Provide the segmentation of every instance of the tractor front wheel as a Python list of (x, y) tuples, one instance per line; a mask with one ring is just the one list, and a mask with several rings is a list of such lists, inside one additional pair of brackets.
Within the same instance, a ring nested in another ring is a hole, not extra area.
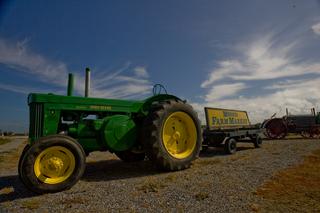
[(18, 172), (20, 180), (21, 182), (22, 180), (20, 176), (22, 167), (23, 156), (24, 157), (26, 152), (30, 149), (30, 144), (26, 144), (26, 145), (23, 150), (20, 156), (21, 156), (19, 160), (18, 167)]
[(80, 179), (84, 172), (85, 168), (85, 153), (79, 143), (68, 136), (58, 135), (54, 135), (41, 138), (28, 148), (21, 156), (18, 170), (20, 179), (26, 187), (35, 192), (40, 194), (57, 192), (65, 190), (70, 188)]
[(196, 113), (191, 106), (180, 101), (172, 100), (166, 101), (153, 105), (144, 125), (144, 140), (143, 142), (148, 158), (155, 163), (158, 168), (170, 171), (179, 170), (188, 168), (193, 160), (198, 156), (200, 151), (202, 138), (200, 122)]

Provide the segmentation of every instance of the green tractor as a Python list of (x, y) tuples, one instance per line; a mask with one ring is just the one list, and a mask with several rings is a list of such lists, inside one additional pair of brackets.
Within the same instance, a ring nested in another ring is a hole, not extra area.
[(190, 105), (176, 96), (161, 93), (161, 87), (154, 87), (154, 95), (142, 101), (119, 100), (95, 98), (89, 98), (90, 71), (87, 67), (86, 72), (85, 97), (77, 97), (72, 95), (74, 82), (73, 74), (69, 74), (68, 85), (68, 96), (49, 94), (39, 94), (31, 93), (28, 97), (28, 102), (30, 114), (29, 140), (20, 157), (18, 169), (19, 177), (26, 187), (37, 193), (53, 193), (71, 188), (81, 177), (85, 171), (86, 157), (91, 151), (108, 151), (115, 154), (125, 162), (143, 161), (146, 157), (160, 169), (170, 171), (181, 170), (189, 167), (191, 163), (199, 154), (202, 141), (202, 136), (200, 122), (196, 113)]

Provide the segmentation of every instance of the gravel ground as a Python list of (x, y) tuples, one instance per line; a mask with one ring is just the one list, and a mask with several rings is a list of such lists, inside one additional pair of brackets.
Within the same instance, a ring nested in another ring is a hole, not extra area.
[(191, 168), (183, 171), (168, 173), (161, 173), (154, 169), (149, 161), (145, 161), (137, 163), (123, 163), (112, 154), (99, 152), (93, 153), (87, 158), (87, 167), (83, 178), (70, 190), (54, 194), (36, 195), (26, 190), (18, 179), (16, 169), (17, 160), (21, 147), (11, 154), (11, 158), (4, 156), (0, 162), (0, 212), (99, 212), (201, 212), (243, 212), (254, 211), (263, 200), (253, 192), (277, 171), (295, 165), (314, 150), (320, 149), (320, 140), (307, 140), (293, 139), (295, 140), (265, 141), (261, 149), (254, 149), (252, 144), (239, 144), (237, 153), (233, 155), (225, 155), (222, 150), (213, 148), (201, 154), (201, 158), (195, 161)]

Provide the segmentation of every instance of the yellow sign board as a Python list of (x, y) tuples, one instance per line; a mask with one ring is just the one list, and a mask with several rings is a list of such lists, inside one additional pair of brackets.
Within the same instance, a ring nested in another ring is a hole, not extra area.
[(207, 108), (206, 106), (205, 110), (207, 126), (211, 129), (222, 128), (242, 127), (250, 125), (250, 122), (246, 111), (233, 110), (227, 109), (211, 108)]

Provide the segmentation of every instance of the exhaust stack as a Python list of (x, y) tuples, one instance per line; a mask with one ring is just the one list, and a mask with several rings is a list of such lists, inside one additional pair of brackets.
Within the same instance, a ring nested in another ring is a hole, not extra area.
[(90, 70), (87, 66), (86, 71), (85, 86), (85, 97), (89, 97), (90, 91)]
[(72, 73), (69, 73), (68, 78), (68, 85), (67, 92), (67, 96), (71, 96), (73, 95), (74, 85), (74, 77)]

